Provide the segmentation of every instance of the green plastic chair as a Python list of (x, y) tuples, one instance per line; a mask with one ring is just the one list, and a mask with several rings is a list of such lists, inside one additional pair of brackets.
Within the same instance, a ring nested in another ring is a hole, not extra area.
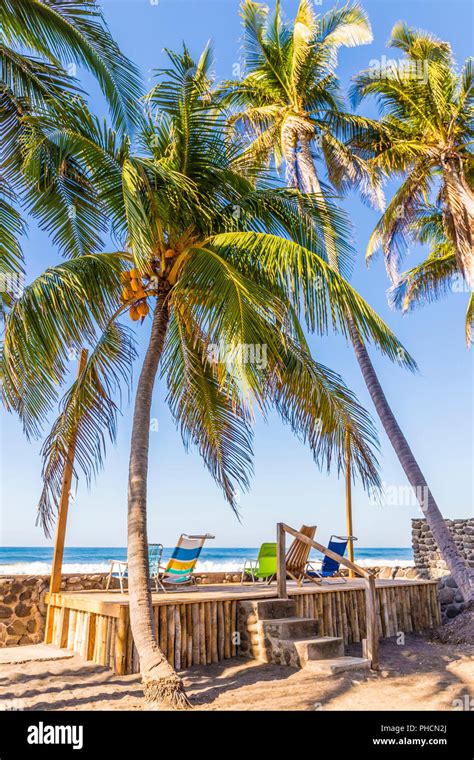
[(277, 543), (263, 543), (260, 548), (257, 560), (245, 560), (241, 578), (241, 584), (246, 580), (251, 580), (254, 584), (260, 580), (270, 583), (277, 573)]

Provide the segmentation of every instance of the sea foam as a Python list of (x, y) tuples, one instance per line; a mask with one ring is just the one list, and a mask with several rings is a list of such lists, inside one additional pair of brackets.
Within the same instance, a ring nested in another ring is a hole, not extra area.
[[(48, 575), (51, 571), (51, 563), (35, 561), (33, 562), (22, 562), (7, 564), (0, 564), (0, 575), (18, 575), (22, 574), (33, 575)], [(240, 573), (244, 563), (244, 557), (241, 561), (235, 560), (221, 561), (203, 560), (197, 564), (196, 571), (203, 573), (219, 572)], [(69, 563), (65, 562), (62, 571), (66, 574), (91, 574), (109, 572), (110, 564), (106, 562), (76, 563)], [(379, 566), (398, 567), (408, 567), (413, 566), (413, 561), (395, 558), (391, 559), (374, 557), (369, 559), (355, 559), (356, 563), (363, 567), (375, 567)]]

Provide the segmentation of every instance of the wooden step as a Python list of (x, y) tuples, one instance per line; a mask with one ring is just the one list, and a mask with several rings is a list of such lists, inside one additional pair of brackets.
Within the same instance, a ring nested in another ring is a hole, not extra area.
[(312, 660), (308, 660), (305, 665), (305, 670), (322, 675), (336, 675), (344, 671), (361, 670), (367, 670), (371, 667), (368, 659), (364, 658), (345, 656), (330, 659)]

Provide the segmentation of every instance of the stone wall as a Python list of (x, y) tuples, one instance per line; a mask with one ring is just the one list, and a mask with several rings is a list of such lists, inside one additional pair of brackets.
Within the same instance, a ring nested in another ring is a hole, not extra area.
[[(412, 519), (412, 541), (415, 564), (418, 568), (429, 571), (431, 577), (441, 577), (447, 574), (448, 568), (441, 556), (430, 529), (425, 519)], [(448, 529), (454, 540), (458, 549), (470, 568), (474, 568), (474, 517), (465, 519), (445, 520)]]
[[(50, 576), (37, 576), (17, 575), (15, 576), (0, 576), (0, 647), (31, 644), (35, 644), (43, 641), (46, 613), (45, 595), (49, 588)], [(87, 575), (63, 575), (61, 590), (72, 590), (101, 589), (105, 588), (107, 573)]]
[[(449, 573), (448, 568), (439, 551), (430, 529), (425, 519), (412, 519), (412, 541), (415, 564), (416, 568), (428, 577), (439, 579), (439, 595), (442, 617), (444, 622), (458, 615), (465, 607), (462, 597), (453, 578)], [(453, 538), (455, 543), (469, 568), (474, 569), (474, 518), (445, 520), (448, 529)]]

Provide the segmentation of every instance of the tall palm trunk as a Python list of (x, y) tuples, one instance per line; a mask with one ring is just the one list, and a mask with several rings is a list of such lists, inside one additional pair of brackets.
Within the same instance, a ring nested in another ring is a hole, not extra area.
[(466, 602), (474, 601), (474, 592), (471, 582), (470, 573), (453, 540), (447, 528), (442, 515), (428, 486), (425, 478), (388, 403), (373, 366), (367, 351), (361, 340), (353, 323), (349, 322), (349, 327), (356, 357), (369, 392), (379, 417), (410, 484), (414, 491), (418, 502), (430, 528), (434, 539), (463, 597)]
[(445, 188), (445, 196), (452, 220), (451, 232), (454, 241), (459, 268), (463, 273), (464, 277), (470, 288), (474, 290), (474, 194), (465, 179), (462, 169), (457, 166), (454, 161), (450, 160), (445, 163), (443, 169)]
[[(469, 570), (447, 528), (443, 518), (418, 464), (406, 440), (388, 403), (366, 349), (361, 340), (354, 324), (348, 314), (349, 330), (357, 359), (365, 382), (379, 417), (418, 501), (442, 556), (446, 563), (465, 601), (471, 603), (474, 599), (474, 591)], [(303, 193), (306, 185), (313, 186), (317, 175), (309, 144), (304, 135), (300, 135), (300, 142), (303, 158), (299, 168), (307, 170), (306, 178), (299, 188)], [(329, 251), (330, 264), (337, 269), (337, 258), (333, 264)]]
[(149, 342), (138, 382), (134, 410), (129, 469), (128, 504), (128, 563), (130, 610), (130, 617), (133, 639), (139, 655), (141, 675), (146, 699), (163, 707), (183, 708), (189, 704), (185, 695), (182, 681), (170, 665), (157, 644), (153, 618), (152, 600), (149, 584), (147, 524), (147, 484), (150, 418), (153, 390), (156, 376), (163, 349), (169, 317), (165, 292), (158, 297), (154, 313)]

